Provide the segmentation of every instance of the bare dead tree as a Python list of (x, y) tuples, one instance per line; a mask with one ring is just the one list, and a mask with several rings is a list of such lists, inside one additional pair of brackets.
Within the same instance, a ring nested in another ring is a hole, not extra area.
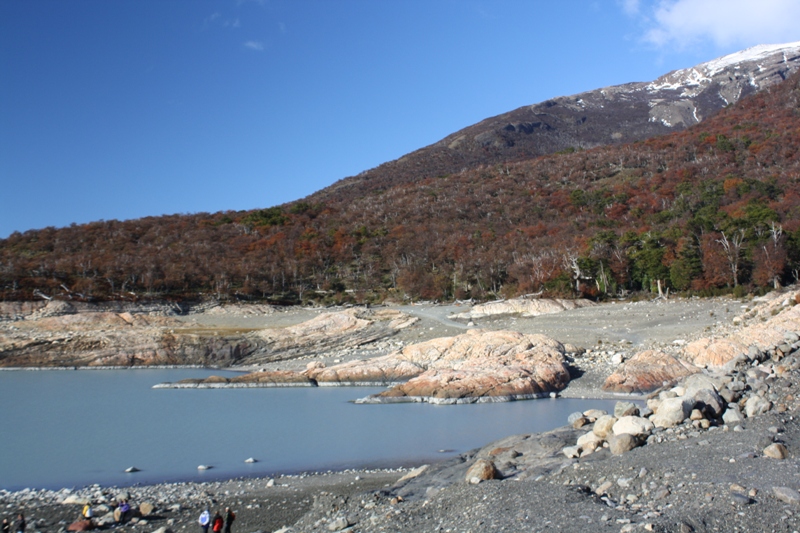
[(723, 231), (721, 232), (722, 238), (716, 240), (722, 245), (729, 267), (731, 271), (734, 284), (734, 287), (738, 286), (738, 279), (742, 248), (745, 240), (745, 230), (741, 229), (735, 232), (729, 240)]

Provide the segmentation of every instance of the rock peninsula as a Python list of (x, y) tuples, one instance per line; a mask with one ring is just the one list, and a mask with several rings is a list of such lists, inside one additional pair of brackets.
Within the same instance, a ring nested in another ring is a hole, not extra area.
[[(794, 531), (800, 529), (800, 483), (797, 475), (800, 432), (796, 414), (800, 404), (800, 344), (794, 339), (797, 291), (785, 291), (746, 301), (717, 300), (710, 312), (705, 301), (636, 303), (636, 316), (652, 315), (670, 335), (653, 330), (656, 340), (647, 345), (634, 345), (610, 332), (600, 340), (602, 327), (590, 331), (596, 343), (572, 353), (559, 342), (530, 332), (508, 332), (514, 317), (499, 320), (497, 330), (473, 330), (411, 343), (424, 332), (419, 325), (398, 332), (394, 342), (409, 342), (400, 350), (378, 340), (396, 358), (405, 353), (409, 361), (438, 361), (472, 350), (485, 358), (490, 338), (498, 360), (526, 361), (525, 344), (563, 361), (575, 377), (562, 393), (588, 379), (598, 386), (617, 369), (626, 368), (622, 382), (641, 390), (655, 385), (657, 389), (636, 401), (618, 401), (612, 412), (590, 409), (572, 414), (561, 427), (543, 433), (513, 435), (441, 462), (403, 471), (352, 471), (320, 476), (305, 475), (200, 484), (172, 484), (122, 489), (91, 487), (76, 490), (0, 492), (0, 504), (23, 510), (40, 532), (54, 532), (71, 521), (85, 501), (97, 509), (97, 517), (109, 512), (112, 499), (124, 492), (140, 512), (130, 524), (116, 528), (121, 532), (192, 529), (200, 510), (207, 505), (230, 506), (237, 511), (239, 528), (283, 533), (341, 531), (383, 532), (390, 531), (599, 531), (628, 532)], [(717, 366), (693, 364), (684, 359), (688, 346), (701, 339), (754, 339), (758, 331), (767, 331), (756, 351), (748, 349)], [(306, 365), (286, 372), (320, 372), (337, 367), (299, 358), (265, 365)], [(608, 321), (577, 309), (579, 322), (588, 327)], [(366, 363), (361, 353), (341, 366), (357, 368)], [(634, 304), (607, 306), (605, 312), (626, 313)], [(672, 321), (695, 323), (675, 336)], [(461, 354), (452, 365), (468, 365)], [(333, 357), (344, 358), (351, 351), (341, 351)], [(472, 338), (487, 341), (483, 344), (467, 342)], [(572, 318), (565, 314), (559, 327)], [(625, 334), (635, 340), (636, 330)]]

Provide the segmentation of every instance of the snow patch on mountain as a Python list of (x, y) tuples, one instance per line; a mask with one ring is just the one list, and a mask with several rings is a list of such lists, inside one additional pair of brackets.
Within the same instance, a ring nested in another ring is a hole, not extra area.
[(737, 65), (746, 62), (763, 60), (781, 51), (784, 57), (784, 62), (788, 61), (787, 54), (800, 54), (800, 41), (797, 42), (773, 45), (758, 45), (702, 64), (697, 67), (705, 69), (707, 73), (711, 76), (731, 66)]
[[(692, 96), (698, 93), (694, 88), (704, 88), (715, 81), (714, 77), (727, 71), (734, 71), (727, 73), (735, 78), (746, 74), (748, 84), (757, 90), (760, 86), (758, 77), (753, 74), (753, 70), (766, 75), (777, 66), (782, 64), (788, 66), (790, 62), (796, 63), (800, 52), (800, 41), (791, 43), (776, 45), (759, 45), (688, 68), (674, 71), (646, 85), (648, 91), (654, 92), (684, 89), (681, 96)], [(719, 95), (728, 103), (738, 100), (739, 93), (732, 98), (728, 95)], [(756, 63), (758, 67), (741, 72), (743, 64)]]

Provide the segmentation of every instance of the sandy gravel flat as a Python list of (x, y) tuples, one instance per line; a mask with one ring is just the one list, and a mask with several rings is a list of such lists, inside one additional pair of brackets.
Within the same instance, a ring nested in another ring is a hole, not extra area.
[[(675, 341), (688, 341), (720, 331), (730, 325), (733, 317), (742, 313), (750, 304), (733, 298), (722, 297), (639, 301), (619, 301), (553, 314), (530, 317), (507, 315), (483, 318), (471, 321), (449, 317), (469, 310), (471, 306), (464, 304), (435, 305), (431, 304), (388, 306), (419, 318), (418, 322), (387, 340), (369, 344), (354, 349), (323, 353), (297, 359), (259, 365), (259, 369), (280, 370), (303, 370), (311, 361), (320, 361), (328, 366), (347, 361), (381, 356), (407, 345), (436, 338), (462, 334), (468, 329), (511, 330), (529, 334), (541, 333), (584, 350), (591, 350), (596, 354), (622, 352), (626, 358), (644, 349), (671, 347)], [(277, 309), (271, 314), (239, 312), (235, 313), (193, 314), (180, 318), (185, 322), (212, 328), (278, 328), (299, 324), (323, 313), (338, 311), (342, 308), (313, 309), (309, 308)], [(610, 398), (615, 396), (601, 392), (600, 388), (605, 380), (615, 369), (608, 356), (599, 360), (582, 356), (572, 362), (577, 371), (568, 387), (560, 395), (567, 397), (583, 397)], [(253, 370), (244, 366), (242, 370)]]
[[(694, 298), (632, 302), (613, 302), (559, 313), (528, 318), (509, 316), (488, 317), (472, 321), (473, 326), (469, 326), (467, 321), (449, 319), (451, 315), (464, 312), (470, 308), (465, 305), (416, 305), (388, 306), (419, 318), (418, 323), (397, 335), (396, 339), (405, 344), (445, 336), (460, 334), (470, 327), (494, 330), (508, 329), (528, 333), (541, 333), (566, 343), (570, 343), (588, 349), (598, 343), (616, 343), (629, 340), (636, 347), (668, 343), (706, 333), (716, 326), (727, 324), (748, 305), (743, 301), (727, 298), (698, 299)], [(322, 313), (336, 311), (342, 308), (315, 309), (305, 308), (291, 308), (270, 314), (194, 314), (179, 318), (188, 323), (195, 322), (203, 326), (247, 328), (278, 328), (294, 325), (309, 320)]]

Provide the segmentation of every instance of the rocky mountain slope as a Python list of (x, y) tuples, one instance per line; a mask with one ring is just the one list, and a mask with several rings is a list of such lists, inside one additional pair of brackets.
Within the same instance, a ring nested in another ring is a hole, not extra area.
[(651, 82), (634, 82), (551, 99), (490, 118), (456, 132), (434, 144), (335, 184), (311, 196), (311, 201), (373, 189), (459, 172), (466, 168), (531, 158), (564, 150), (627, 143), (669, 133), (696, 124), (742, 98), (784, 80), (800, 67), (800, 42), (779, 45), (761, 45), (688, 68), (670, 72)]
[[(31, 231), (0, 240), (0, 299), (68, 298), (75, 300), (134, 300), (157, 297), (181, 301), (214, 297), (293, 303), (359, 303), (389, 299), (487, 299), (548, 291), (550, 296), (593, 296), (630, 291), (712, 290), (729, 285), (763, 287), (789, 282), (800, 267), (800, 218), (795, 214), (800, 123), (797, 45), (752, 50), (668, 75), (651, 83), (632, 84), (559, 99), (497, 117), (425, 149), (324, 190), (303, 201), (252, 212), (182, 215)], [(646, 141), (533, 157), (554, 150), (628, 141), (663, 132), (670, 132)], [(732, 244), (741, 262), (728, 269)], [(738, 98), (736, 103), (709, 117), (714, 110)], [(678, 131), (703, 117), (702, 124)]]

